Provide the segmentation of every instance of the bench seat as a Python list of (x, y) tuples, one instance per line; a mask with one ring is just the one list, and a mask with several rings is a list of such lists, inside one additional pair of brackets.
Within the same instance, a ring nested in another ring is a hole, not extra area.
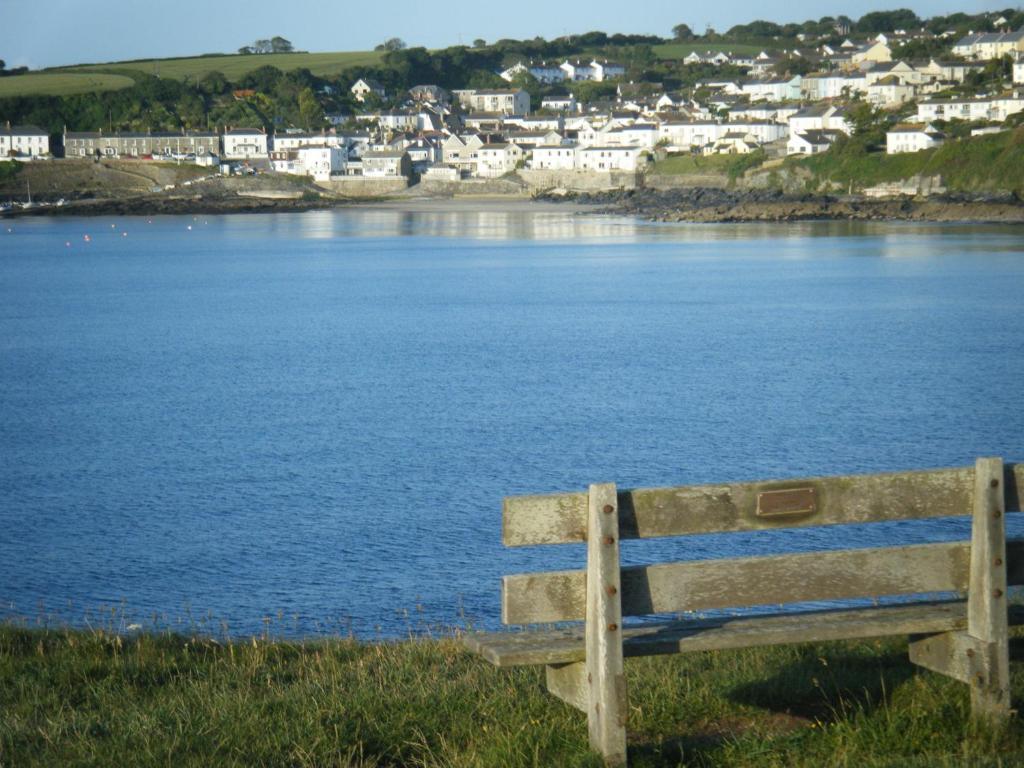
[[(967, 606), (965, 601), (934, 601), (887, 606), (740, 616), (646, 624), (622, 628), (623, 656), (630, 657), (804, 642), (812, 642), (948, 632), (967, 629)], [(498, 667), (533, 665), (555, 665), (584, 661), (586, 656), (583, 625), (568, 628), (469, 634), (463, 638), (467, 647)], [(1024, 606), (1014, 605), (1009, 608), (1009, 624), (1024, 625)]]

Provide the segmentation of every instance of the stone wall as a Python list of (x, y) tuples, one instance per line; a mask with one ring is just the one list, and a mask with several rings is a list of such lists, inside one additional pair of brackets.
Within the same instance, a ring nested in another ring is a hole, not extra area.
[(729, 181), (728, 176), (721, 174), (648, 174), (644, 179), (643, 186), (654, 189), (663, 190), (686, 188), (728, 188)]
[(445, 181), (423, 177), (418, 184), (410, 188), (409, 193), (436, 196), (508, 195), (514, 195), (529, 196), (529, 189), (519, 180), (506, 178), (488, 179), (473, 178), (456, 181)]
[(636, 188), (639, 184), (640, 174), (629, 171), (613, 171), (607, 172), (572, 170), (524, 170), (518, 170), (518, 174), (532, 191), (559, 189), (578, 192), (589, 192)]
[(359, 176), (345, 176), (334, 178), (328, 181), (317, 182), (317, 185), (340, 196), (359, 197), (372, 197), (393, 195), (405, 191), (408, 187), (408, 179), (404, 177), (392, 178), (370, 178)]

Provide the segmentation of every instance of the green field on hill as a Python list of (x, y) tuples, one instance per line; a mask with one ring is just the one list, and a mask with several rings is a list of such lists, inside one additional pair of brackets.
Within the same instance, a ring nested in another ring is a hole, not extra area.
[(319, 76), (335, 75), (347, 68), (355, 66), (372, 66), (380, 63), (384, 52), (377, 51), (351, 52), (262, 54), (258, 55), (234, 55), (160, 59), (85, 65), (67, 68), (63, 72), (139, 72), (177, 79), (199, 79), (208, 72), (219, 71), (230, 80), (235, 80), (245, 74), (264, 66), (273, 66), (285, 72), (304, 67)]
[(135, 80), (124, 75), (88, 72), (76, 73), (33, 73), (0, 78), (0, 98), (27, 96), (63, 96), (124, 89), (133, 85)]

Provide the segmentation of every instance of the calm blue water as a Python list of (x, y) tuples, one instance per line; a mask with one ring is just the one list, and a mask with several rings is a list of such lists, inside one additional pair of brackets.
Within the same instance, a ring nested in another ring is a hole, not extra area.
[[(115, 611), (119, 620), (178, 627), (184, 620), (240, 635), (272, 630), (296, 635), (350, 629), (361, 636), (393, 636), (430, 624), (498, 626), (499, 575), (528, 569), (575, 567), (583, 554), (577, 547), (504, 550), (500, 543), (500, 501), (506, 494), (579, 489), (609, 479), (627, 487), (967, 465), (979, 454), (1024, 461), (1024, 230), (994, 227), (826, 224), (668, 226), (557, 213), (407, 213), (369, 209), (266, 216), (27, 220), (0, 223), (0, 615), (93, 623)], [(630, 560), (756, 552), (770, 544), (734, 536), (629, 546)], [(894, 525), (859, 542), (966, 536), (964, 524), (937, 526)], [(826, 529), (787, 535), (783, 547), (850, 546), (848, 534)]]

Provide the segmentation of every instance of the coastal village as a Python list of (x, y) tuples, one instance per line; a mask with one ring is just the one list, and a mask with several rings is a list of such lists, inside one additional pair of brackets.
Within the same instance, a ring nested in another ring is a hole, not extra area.
[[(746, 77), (710, 77), (683, 91), (667, 91), (657, 83), (628, 80), (625, 65), (595, 57), (549, 61), (520, 60), (498, 73), (507, 88), (449, 90), (427, 83), (393, 94), (371, 76), (360, 77), (349, 86), (353, 101), (365, 108), (350, 115), (325, 115), (320, 130), (223, 125), (220, 129), (140, 132), (67, 130), (55, 137), (35, 126), (0, 127), (0, 157), (20, 161), (85, 158), (197, 163), (221, 174), (289, 174), (304, 177), (340, 195), (388, 194), (417, 183), (449, 186), (513, 177), (535, 189), (597, 190), (634, 187), (656, 160), (674, 156), (746, 155), (760, 152), (761, 163), (828, 152), (836, 140), (855, 131), (851, 110), (864, 103), (891, 116), (885, 134), (885, 151), (890, 154), (917, 152), (941, 145), (948, 137), (941, 125), (970, 124), (970, 137), (1008, 130), (1024, 110), (1024, 29), (958, 35), (905, 29), (840, 43), (736, 55), (727, 51), (691, 52), (683, 64), (746, 72)], [(999, 87), (965, 94), (965, 86), (998, 61), (1010, 61), (1009, 73)], [(580, 102), (566, 86), (587, 81), (616, 85), (613, 98)], [(947, 54), (922, 60), (901, 56), (901, 50), (921, 39), (944, 42)], [(534, 104), (527, 89), (516, 86), (525, 79), (549, 86), (549, 95)], [(235, 99), (249, 99), (253, 92), (235, 91)], [(384, 103), (394, 106), (372, 109), (368, 105)], [(997, 29), (1007, 19), (992, 19)]]

